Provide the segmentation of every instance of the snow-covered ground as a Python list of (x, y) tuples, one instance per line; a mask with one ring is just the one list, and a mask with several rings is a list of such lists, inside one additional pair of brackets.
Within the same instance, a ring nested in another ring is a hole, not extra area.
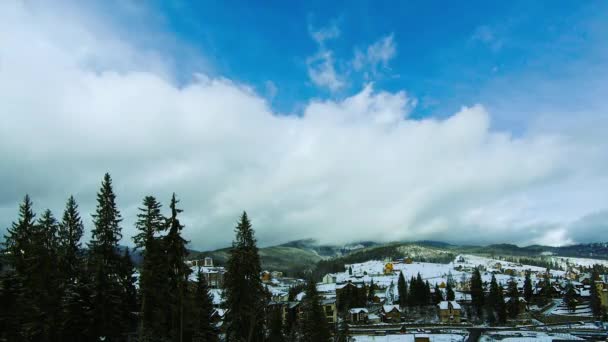
[(501, 341), (516, 342), (537, 341), (548, 342), (556, 340), (584, 340), (584, 339), (565, 333), (550, 333), (527, 331), (503, 331), (499, 332), (493, 332), (489, 334), (481, 336), (479, 340), (481, 342)]
[(358, 342), (414, 342), (416, 337), (428, 337), (431, 342), (448, 342), (465, 341), (466, 337), (465, 335), (451, 334), (401, 334), (397, 335), (375, 336), (353, 336), (351, 341)]
[(576, 265), (588, 267), (595, 265), (593, 264), (598, 264), (608, 266), (608, 260), (595, 259), (585, 258), (563, 257), (556, 256), (551, 258), (553, 261), (558, 263), (561, 266), (565, 268), (568, 263), (572, 265)]

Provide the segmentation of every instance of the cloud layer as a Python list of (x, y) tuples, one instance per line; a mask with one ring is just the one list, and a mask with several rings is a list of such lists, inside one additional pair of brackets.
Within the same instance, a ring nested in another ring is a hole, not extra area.
[[(140, 49), (110, 30), (100, 30), (80, 14), (70, 17), (11, 1), (0, 3), (0, 179), (3, 190), (0, 196), (0, 224), (4, 229), (16, 215), (18, 203), (25, 192), (33, 197), (38, 209), (49, 207), (59, 213), (68, 194), (75, 194), (86, 217), (94, 208), (94, 194), (105, 171), (114, 176), (119, 205), (125, 217), (124, 230), (126, 238), (135, 232), (131, 224), (142, 197), (152, 193), (166, 202), (174, 191), (182, 201), (189, 239), (196, 249), (226, 246), (232, 239), (234, 222), (241, 211), (248, 210), (260, 241), (265, 244), (312, 237), (328, 243), (361, 240), (433, 239), (469, 243), (499, 242), (560, 244), (577, 241), (596, 241), (593, 229), (582, 235), (580, 227), (606, 227), (604, 195), (593, 189), (590, 202), (586, 193), (569, 199), (570, 189), (591, 189), (607, 179), (590, 171), (605, 167), (607, 146), (580, 138), (579, 132), (537, 129), (518, 136), (491, 128), (491, 114), (481, 105), (466, 106), (444, 119), (411, 120), (408, 116), (416, 102), (405, 91), (386, 92), (367, 85), (350, 97), (333, 100), (310, 99), (300, 116), (275, 114), (264, 97), (237, 81), (198, 73), (187, 84), (174, 83), (170, 63), (160, 51)], [(391, 35), (368, 48), (364, 58), (380, 67), (396, 54)], [(337, 31), (322, 31), (315, 36), (319, 43), (337, 36)], [(282, 94), (273, 84), (273, 94)]]

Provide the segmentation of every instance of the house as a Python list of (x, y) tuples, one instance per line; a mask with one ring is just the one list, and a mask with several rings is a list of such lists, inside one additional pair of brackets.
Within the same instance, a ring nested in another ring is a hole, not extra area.
[(368, 324), (374, 324), (381, 323), (381, 318), (378, 314), (370, 313), (369, 315), (368, 313), (367, 320)]
[(272, 271), (271, 274), (271, 278), (275, 279), (280, 278), (282, 278), (284, 274), (282, 273), (284, 272), (278, 271)]
[(380, 316), (382, 317), (382, 321), (385, 322), (393, 322), (391, 323), (401, 322), (401, 313), (398, 305), (383, 305), (381, 309), (380, 310)]
[(440, 322), (445, 323), (460, 323), (461, 310), (461, 306), (455, 301), (441, 301), (438, 305)]
[(389, 262), (385, 264), (384, 269), (384, 274), (387, 275), (393, 274), (394, 270), (394, 266), (393, 263)]
[(337, 315), (336, 300), (335, 298), (332, 298), (328, 299), (324, 299), (320, 301), (320, 303), (322, 307), (325, 314), (327, 323), (329, 324), (333, 324), (338, 321), (337, 320)]
[(368, 314), (368, 310), (365, 308), (351, 308), (349, 311), (348, 318), (349, 322), (354, 323), (365, 323), (367, 322)]
[(197, 267), (192, 274), (195, 276), (199, 268), (204, 277), (209, 287), (213, 289), (222, 288), (226, 271), (224, 267), (215, 266), (217, 267)]
[(608, 308), (608, 284), (605, 283), (601, 281), (596, 281), (595, 284), (598, 293), (600, 298), (601, 305), (604, 309)]
[(336, 283), (337, 279), (337, 276), (334, 274), (328, 273), (330, 274), (326, 274), (322, 279), (322, 282), (328, 284), (332, 283)]
[(407, 257), (404, 259), (404, 263), (407, 264), (411, 264), (413, 263), (413, 259), (409, 257)]
[(271, 273), (268, 271), (262, 271), (260, 277), (262, 281), (262, 282), (267, 283), (271, 281), (272, 277), (271, 278)]

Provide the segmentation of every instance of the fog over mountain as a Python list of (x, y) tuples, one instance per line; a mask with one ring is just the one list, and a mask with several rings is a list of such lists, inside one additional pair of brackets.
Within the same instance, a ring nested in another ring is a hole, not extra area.
[[(311, 96), (287, 113), (276, 109), (272, 102), (283, 94), (280, 86), (261, 90), (240, 79), (221, 74), (208, 58), (214, 51), (199, 51), (167, 32), (126, 30), (123, 22), (90, 7), (70, 7), (43, 1), (1, 1), (0, 6), (0, 228), (2, 234), (16, 216), (19, 202), (28, 192), (38, 212), (48, 207), (59, 217), (68, 196), (74, 194), (89, 230), (97, 191), (104, 173), (111, 173), (123, 218), (124, 244), (129, 244), (137, 208), (146, 194), (156, 195), (167, 206), (172, 192), (176, 193), (184, 210), (185, 235), (193, 249), (203, 250), (229, 246), (238, 215), (246, 209), (262, 246), (311, 237), (325, 244), (359, 241), (435, 240), (459, 243), (499, 243), (563, 245), (568, 243), (608, 241), (608, 107), (604, 98), (608, 91), (608, 52), (604, 46), (594, 50), (587, 64), (564, 64), (568, 71), (558, 81), (541, 76), (504, 78), (463, 103), (459, 110), (421, 117), (414, 113), (424, 102), (405, 88), (382, 88), (373, 78), (356, 84), (354, 93), (336, 93), (351, 74), (383, 70), (399, 57), (401, 42), (384, 37), (357, 52), (356, 63), (344, 64), (350, 71), (327, 69), (328, 39), (340, 40), (339, 33), (301, 25), (310, 31), (311, 59), (301, 58), (312, 86), (330, 88), (326, 96)], [(116, 12), (129, 18), (146, 18), (153, 15), (142, 9), (116, 6)], [(573, 99), (568, 106), (544, 100), (539, 95)], [(590, 39), (608, 32), (605, 26), (595, 25)], [(164, 46), (150, 42), (145, 35), (153, 34)], [(506, 125), (511, 117), (519, 123), (517, 128)]]

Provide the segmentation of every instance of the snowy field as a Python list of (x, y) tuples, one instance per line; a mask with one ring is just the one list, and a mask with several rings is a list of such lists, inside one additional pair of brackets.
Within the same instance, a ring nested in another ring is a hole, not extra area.
[(448, 342), (465, 341), (466, 336), (462, 335), (452, 334), (402, 334), (398, 335), (376, 336), (353, 336), (351, 341), (358, 342), (414, 342), (416, 337), (428, 337), (431, 342)]
[(608, 260), (595, 259), (585, 258), (563, 257), (556, 256), (551, 258), (553, 261), (558, 263), (561, 267), (566, 267), (569, 262), (572, 265), (576, 265), (588, 267), (595, 265), (593, 264), (598, 264), (608, 266)]
[(517, 342), (536, 341), (547, 342), (559, 340), (569, 340), (573, 341), (580, 340), (584, 340), (584, 339), (565, 333), (550, 333), (526, 331), (504, 331), (500, 332), (494, 332), (490, 334), (481, 336), (479, 340), (481, 342), (499, 341), (512, 342)]

